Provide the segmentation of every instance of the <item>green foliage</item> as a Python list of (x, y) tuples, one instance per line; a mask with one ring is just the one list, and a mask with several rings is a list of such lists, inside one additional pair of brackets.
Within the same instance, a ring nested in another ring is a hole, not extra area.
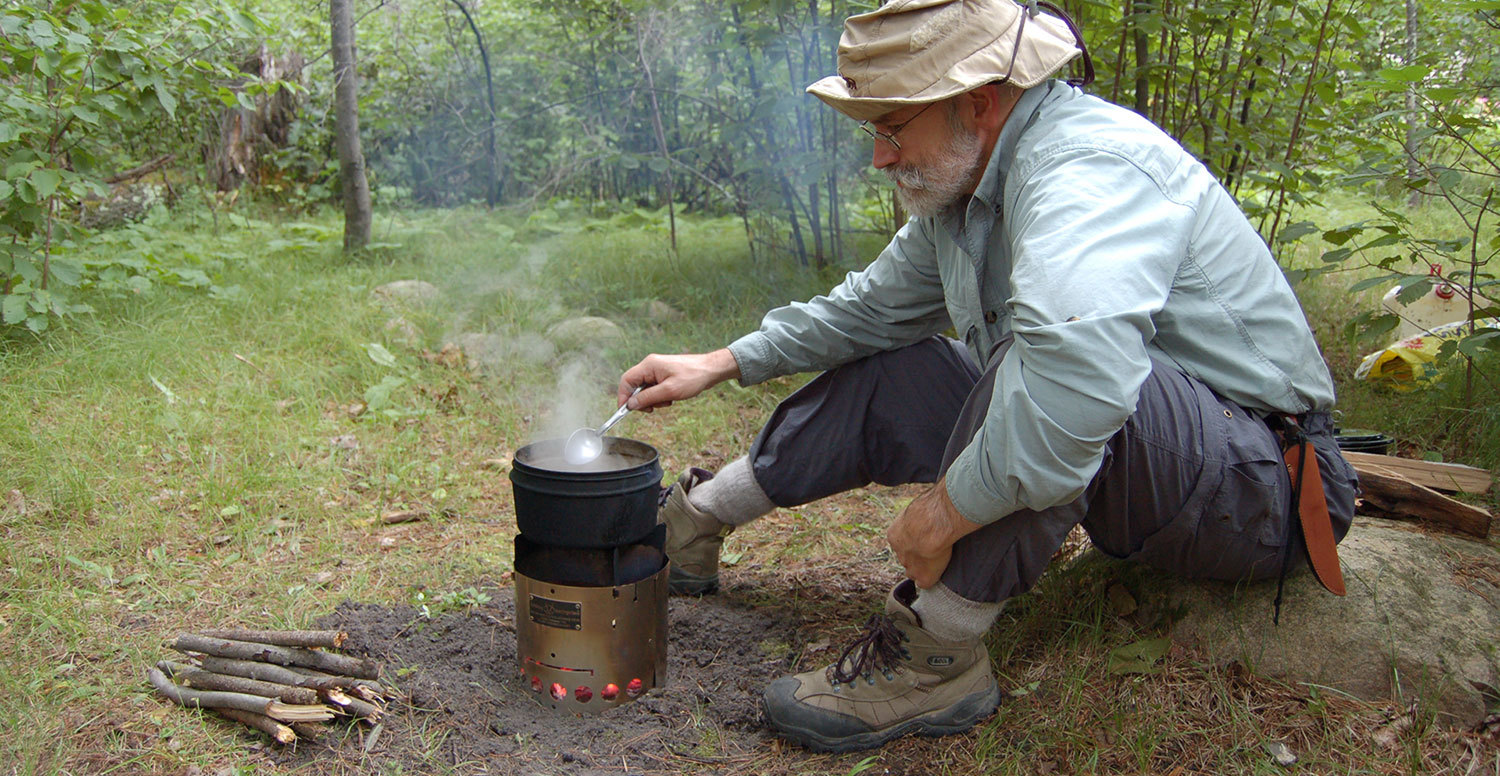
[[(42, 332), (52, 319), (90, 310), (88, 305), (75, 301), (77, 288), (99, 282), (109, 288), (126, 283), (143, 268), (132, 260), (84, 263), (65, 257), (79, 233), (69, 217), (72, 210), (107, 194), (106, 177), (135, 157), (121, 146), (135, 146), (151, 134), (202, 119), (202, 103), (243, 99), (217, 84), (231, 72), (213, 57), (214, 50), (265, 30), (253, 16), (220, 2), (186, 4), (139, 0), (133, 3), (89, 2), (8, 4), (0, 10), (0, 81), (8, 86), (0, 107), (0, 307), (0, 323)], [(189, 271), (182, 284), (209, 286), (205, 279)]]
[[(1336, 156), (1329, 156), (1323, 170), (1330, 183), (1361, 189), (1376, 196), (1370, 205), (1377, 215), (1352, 222), (1319, 225), (1307, 220), (1286, 228), (1277, 238), (1286, 245), (1316, 235), (1325, 247), (1315, 265), (1295, 271), (1294, 280), (1332, 273), (1354, 272), (1361, 278), (1348, 286), (1351, 293), (1400, 285), (1397, 302), (1408, 304), (1442, 284), (1466, 301), (1464, 319), (1472, 324), (1466, 336), (1444, 345), (1433, 367), (1440, 371), (1458, 358), (1469, 373), (1485, 367), (1475, 357), (1500, 348), (1500, 339), (1484, 321), (1500, 316), (1500, 228), (1500, 158), (1493, 153), (1500, 144), (1500, 115), (1493, 103), (1492, 83), (1500, 74), (1500, 57), (1481, 41), (1492, 36), (1498, 22), (1477, 3), (1459, 1), (1423, 3), (1416, 58), (1411, 61), (1402, 49), (1402, 36), (1349, 50), (1363, 56), (1349, 62), (1358, 68), (1342, 73), (1341, 107), (1372, 117), (1342, 129)], [(1398, 324), (1395, 315), (1365, 312), (1350, 322), (1349, 333), (1374, 344)], [(1422, 204), (1449, 212), (1444, 221), (1413, 220), (1413, 208)], [(1473, 48), (1477, 56), (1455, 60), (1444, 53)], [(1500, 374), (1489, 371), (1487, 379), (1493, 384)], [(1389, 9), (1375, 16), (1388, 22)]]

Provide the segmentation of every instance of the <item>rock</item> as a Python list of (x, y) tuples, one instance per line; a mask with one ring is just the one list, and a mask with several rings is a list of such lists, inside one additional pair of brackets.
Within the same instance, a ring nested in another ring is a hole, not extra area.
[(683, 313), (672, 306), (659, 300), (653, 300), (648, 304), (647, 311), (648, 317), (653, 320), (662, 321), (674, 321), (683, 319)]
[(436, 286), (425, 281), (417, 280), (398, 280), (379, 286), (372, 290), (371, 294), (378, 303), (387, 306), (418, 306), (436, 300), (440, 295)]
[(1277, 765), (1285, 768), (1296, 764), (1298, 759), (1288, 746), (1283, 743), (1274, 741), (1265, 743), (1263, 747), (1272, 758)]
[(390, 340), (409, 348), (416, 348), (420, 346), (422, 338), (419, 329), (403, 316), (395, 316), (386, 321), (383, 328)]
[(82, 226), (93, 229), (104, 229), (142, 220), (155, 204), (168, 202), (166, 187), (160, 184), (145, 182), (128, 182), (115, 185), (106, 199), (92, 194), (84, 197), (79, 206), (79, 222)]
[(462, 351), (464, 361), (475, 371), (487, 375), (499, 374), (513, 367), (516, 361), (531, 364), (545, 364), (555, 356), (556, 348), (551, 342), (534, 333), (511, 335), (492, 333), (464, 333), (454, 338), (452, 344)]
[(566, 320), (552, 327), (547, 334), (547, 338), (561, 349), (582, 349), (601, 346), (622, 339), (624, 335), (620, 327), (606, 318), (590, 316), (584, 316)]
[(1342, 598), (1327, 593), (1305, 569), (1287, 578), (1279, 628), (1271, 620), (1276, 581), (1239, 586), (1223, 583), (1164, 580), (1166, 611), (1186, 612), (1171, 628), (1172, 640), (1194, 645), (1219, 661), (1237, 659), (1258, 673), (1293, 683), (1307, 682), (1331, 687), (1367, 700), (1384, 701), (1396, 696), (1393, 678), (1400, 682), (1400, 698), (1421, 697), (1423, 709), (1439, 712), (1439, 723), (1473, 727), (1485, 717), (1485, 700), (1474, 683), (1500, 687), (1500, 654), (1495, 650), (1500, 629), (1500, 550), (1489, 544), (1446, 535), (1425, 535), (1384, 522), (1359, 519), (1339, 549), (1348, 595)]

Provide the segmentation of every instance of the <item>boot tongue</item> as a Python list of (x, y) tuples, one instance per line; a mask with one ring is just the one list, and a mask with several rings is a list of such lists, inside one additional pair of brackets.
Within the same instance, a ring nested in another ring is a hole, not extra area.
[(922, 628), (922, 620), (920, 616), (912, 607), (918, 594), (918, 590), (912, 580), (906, 579), (891, 589), (886, 602), (885, 613), (896, 621), (898, 625), (910, 624), (918, 628)]

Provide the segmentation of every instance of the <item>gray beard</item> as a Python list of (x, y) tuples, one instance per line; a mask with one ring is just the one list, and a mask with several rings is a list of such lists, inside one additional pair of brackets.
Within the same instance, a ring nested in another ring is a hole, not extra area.
[(933, 217), (954, 203), (964, 195), (969, 183), (983, 166), (984, 161), (981, 157), (982, 145), (979, 134), (957, 131), (938, 151), (933, 161), (923, 166), (903, 165), (883, 169), (889, 179), (900, 184), (896, 190), (898, 201), (906, 212), (917, 217)]

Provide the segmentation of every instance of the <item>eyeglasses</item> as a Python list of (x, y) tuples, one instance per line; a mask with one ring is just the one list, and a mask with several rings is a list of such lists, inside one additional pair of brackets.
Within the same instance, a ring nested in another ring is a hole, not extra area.
[(894, 149), (899, 151), (901, 147), (895, 136), (898, 133), (936, 103), (929, 103), (907, 120), (891, 128), (890, 132), (883, 132), (873, 128), (868, 120), (859, 124), (859, 128), (873, 139), (883, 140), (891, 145)]

